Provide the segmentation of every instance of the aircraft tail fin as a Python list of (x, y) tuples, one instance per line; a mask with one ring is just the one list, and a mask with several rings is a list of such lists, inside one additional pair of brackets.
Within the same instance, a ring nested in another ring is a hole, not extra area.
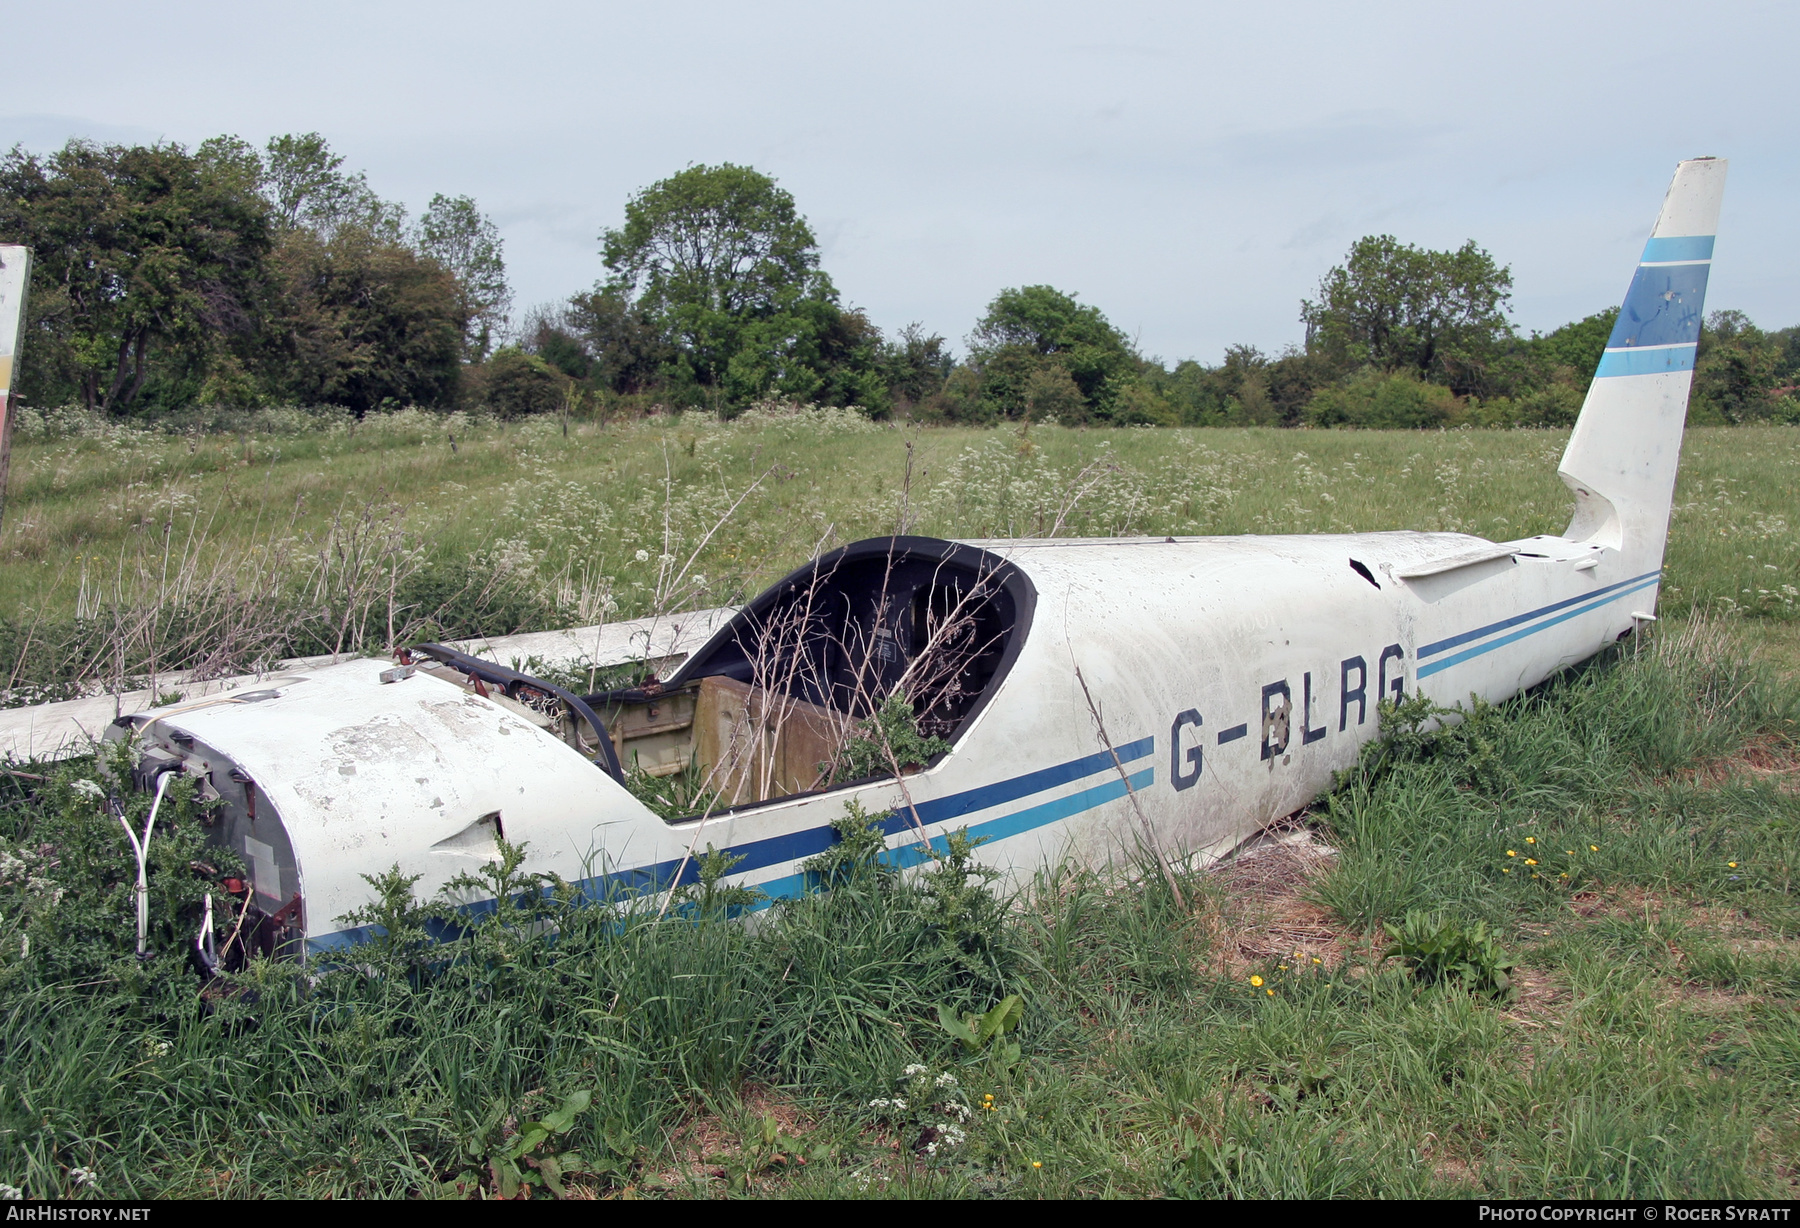
[(1701, 157), (1679, 163), (1559, 467), (1559, 475), (1576, 495), (1576, 511), (1565, 536), (1619, 549), (1633, 575), (1658, 570), (1662, 561), (1727, 161)]

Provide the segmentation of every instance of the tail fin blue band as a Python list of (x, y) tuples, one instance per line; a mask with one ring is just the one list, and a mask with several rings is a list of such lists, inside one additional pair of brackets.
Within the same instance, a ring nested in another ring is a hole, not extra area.
[(1697, 347), (1693, 343), (1668, 346), (1609, 349), (1603, 353), (1596, 372), (1596, 378), (1654, 374), (1694, 370)]
[(1711, 261), (1715, 239), (1713, 235), (1699, 235), (1656, 238), (1648, 239), (1641, 263), (1675, 263)]

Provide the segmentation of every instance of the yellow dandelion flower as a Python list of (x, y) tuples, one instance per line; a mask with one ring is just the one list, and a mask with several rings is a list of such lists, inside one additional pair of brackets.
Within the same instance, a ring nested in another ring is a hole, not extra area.
[(1278, 970), (1288, 970), (1289, 966), (1287, 965), (1278, 965)]
[(1525, 862), (1526, 865), (1533, 866), (1537, 865), (1538, 863), (1536, 859), (1527, 858)]
[(1510, 867), (1502, 867), (1502, 872), (1510, 874)]
[(1525, 842), (1528, 844), (1535, 845), (1536, 842), (1534, 837), (1527, 837)]
[(1031, 1166), (1035, 1169), (1042, 1169), (1042, 1161), (1033, 1161)]
[(1567, 855), (1571, 856), (1575, 855), (1575, 850), (1566, 850)]
[(1262, 978), (1258, 975), (1253, 975), (1250, 979), (1250, 984), (1254, 987), (1262, 987), (1264, 983)]
[(1322, 964), (1322, 960), (1317, 957), (1313, 957), (1312, 962), (1315, 964)]
[(1594, 852), (1598, 852), (1598, 846), (1596, 845), (1590, 844), (1589, 849)]
[(1734, 868), (1734, 869), (1738, 867), (1738, 863), (1734, 861), (1727, 863), (1728, 868)]
[(1271, 987), (1265, 991), (1268, 996), (1274, 996), (1275, 992)]

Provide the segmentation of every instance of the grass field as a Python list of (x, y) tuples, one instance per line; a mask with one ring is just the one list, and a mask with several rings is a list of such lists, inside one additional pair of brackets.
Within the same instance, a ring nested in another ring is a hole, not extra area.
[[(0, 785), (0, 1182), (33, 1195), (278, 1197), (507, 1193), (519, 1177), (587, 1196), (1795, 1196), (1800, 1171), (1800, 698), (1793, 493), (1800, 431), (1692, 431), (1669, 558), (1672, 580), (1655, 635), (1443, 733), (1420, 735), (1403, 721), (1304, 822), (1311, 837), (1184, 880), (1185, 910), (1154, 875), (1050, 873), (1005, 899), (954, 864), (903, 883), (850, 856), (822, 871), (836, 886), (742, 926), (697, 895), (667, 917), (572, 908), (555, 896), (479, 925), (451, 959), (417, 941), (423, 906), (393, 893), (387, 945), (303, 988), (280, 966), (254, 969), (206, 1013), (177, 949), (197, 922), (202, 829), (184, 808), (152, 861), (153, 958), (131, 956), (129, 856), (112, 820), (96, 815), (87, 763)], [(72, 614), (84, 560), (119, 577), (193, 521), (200, 548), (242, 570), (292, 537), (284, 568), (330, 540), (335, 509), (392, 505), (420, 567), (459, 557), (524, 576), (554, 614), (610, 601), (624, 615), (670, 600), (728, 600), (826, 544), (899, 527), (953, 535), (1439, 528), (1502, 536), (1561, 530), (1567, 510), (1553, 472), (1563, 437), (1552, 433), (908, 432), (820, 414), (723, 426), (699, 420), (606, 427), (482, 427), (409, 417), (348, 432), (26, 441), (16, 464), (0, 580), (13, 607)], [(1003, 1009), (1017, 995), (1017, 1029), (963, 1044), (942, 1019)], [(695, 546), (747, 486), (766, 477), (695, 555)], [(1410, 913), (1415, 932), (1395, 958), (1382, 957)]]
[[(491, 572), (522, 574), (552, 602), (612, 601), (621, 617), (647, 612), (659, 600), (730, 602), (829, 545), (898, 529), (952, 536), (1286, 533), (1403, 528), (1462, 531), (1502, 539), (1563, 530), (1571, 503), (1555, 474), (1564, 431), (1336, 432), (1241, 430), (902, 429), (827, 409), (717, 421), (697, 415), (613, 425), (577, 422), (565, 439), (554, 418), (504, 426), (410, 412), (320, 429), (302, 415), (263, 414), (256, 430), (204, 436), (94, 427), (60, 438), (20, 438), (0, 549), (0, 608), (66, 615), (153, 596), (187, 563), (201, 578), (255, 587), (273, 558), (278, 582), (302, 589), (324, 555), (367, 544), (374, 525), (383, 559), (472, 560)], [(1674, 613), (1692, 604), (1793, 617), (1800, 578), (1800, 430), (1769, 428), (1700, 428), (1688, 432), (1664, 606)], [(676, 593), (663, 555), (690, 566)]]

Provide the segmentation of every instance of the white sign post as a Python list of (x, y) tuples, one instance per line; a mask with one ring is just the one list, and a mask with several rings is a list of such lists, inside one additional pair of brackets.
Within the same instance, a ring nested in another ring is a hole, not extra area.
[(24, 327), (30, 278), (31, 252), (24, 246), (0, 245), (0, 518), (3, 518), (9, 474), (14, 420), (12, 404)]

